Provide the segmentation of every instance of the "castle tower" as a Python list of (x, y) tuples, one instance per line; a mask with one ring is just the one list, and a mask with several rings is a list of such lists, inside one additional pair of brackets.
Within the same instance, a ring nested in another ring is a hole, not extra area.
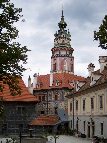
[(58, 23), (59, 29), (54, 35), (55, 36), (54, 43), (54, 47), (50, 50), (52, 51), (51, 62), (51, 72), (55, 73), (58, 72), (56, 73), (66, 72), (74, 74), (74, 57), (72, 55), (74, 50), (71, 46), (70, 41), (71, 41), (70, 37), (71, 37), (69, 30), (66, 30), (67, 23), (64, 20), (63, 9), (62, 12), (61, 21)]

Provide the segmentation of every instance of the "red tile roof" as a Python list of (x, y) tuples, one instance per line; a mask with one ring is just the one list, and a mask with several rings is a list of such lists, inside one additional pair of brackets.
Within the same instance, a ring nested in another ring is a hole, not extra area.
[(51, 87), (50, 84), (50, 74), (44, 75), (39, 75), (37, 78), (37, 83), (38, 83), (36, 87), (36, 88), (33, 89), (35, 90), (47, 89), (58, 88), (67, 88), (71, 89), (74, 88), (74, 84), (76, 84), (73, 82), (78, 81), (85, 81), (85, 78), (83, 77), (68, 73), (53, 73), (53, 83)]
[(41, 125), (39, 126), (44, 125), (54, 125), (60, 122), (60, 120), (58, 116), (56, 115), (40, 115), (42, 116), (38, 116), (36, 119), (32, 120), (30, 124), (28, 125), (34, 125), (32, 126)]
[(29, 92), (22, 79), (20, 77), (19, 82), (19, 86), (21, 89), (21, 95), (12, 96), (10, 92), (9, 87), (7, 84), (3, 84), (4, 87), (3, 92), (0, 92), (0, 98), (1, 98), (5, 101), (17, 101), (30, 102), (30, 101), (37, 102), (38, 100), (37, 95), (36, 97), (29, 93)]
[(95, 88), (95, 86), (105, 83), (107, 83), (107, 68), (105, 68), (102, 72), (101, 74), (100, 71), (101, 70), (94, 71), (93, 73), (97, 75), (101, 75), (101, 77), (97, 80), (95, 84), (93, 84), (93, 86), (91, 85), (90, 87), (91, 77), (87, 77), (86, 82), (80, 89), (79, 91), (85, 90), (92, 87), (94, 86)]
[[(95, 84), (91, 85), (90, 86), (91, 81), (91, 77), (87, 77), (86, 80), (85, 84), (81, 87), (80, 88), (78, 91), (74, 90), (73, 89), (72, 94), (76, 95), (80, 95), (84, 93), (83, 92), (85, 93), (88, 92), (88, 89), (92, 90), (90, 89), (95, 89), (95, 87), (98, 87), (99, 90), (99, 86), (100, 88), (102, 84), (102, 87), (105, 87), (103, 88), (107, 87), (106, 84), (107, 86), (107, 67), (105, 67), (105, 68), (102, 72), (101, 74), (100, 71), (101, 70), (99, 70), (92, 72), (97, 75), (101, 75), (101, 77), (97, 80)], [(66, 97), (70, 98), (73, 96), (69, 95)]]

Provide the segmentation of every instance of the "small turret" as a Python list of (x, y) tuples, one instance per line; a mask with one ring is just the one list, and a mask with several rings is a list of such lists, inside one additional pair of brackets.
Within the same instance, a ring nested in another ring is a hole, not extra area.
[(28, 88), (32, 87), (31, 86), (31, 78), (29, 74), (28, 83)]
[(35, 88), (37, 84), (37, 78), (38, 76), (36, 72), (33, 76), (34, 77), (33, 82), (33, 88)]
[(90, 63), (88, 66), (88, 69), (87, 67), (89, 74), (90, 77), (93, 71), (94, 73), (94, 68), (95, 68), (94, 64)]
[(53, 82), (53, 74), (51, 70), (50, 72), (50, 86), (52, 86)]

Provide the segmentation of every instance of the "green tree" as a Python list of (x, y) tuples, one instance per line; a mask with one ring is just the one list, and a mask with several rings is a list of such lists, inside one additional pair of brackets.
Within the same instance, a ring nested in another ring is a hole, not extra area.
[(17, 28), (16, 28), (14, 23), (18, 22), (22, 17), (21, 13), (22, 11), (22, 9), (20, 8), (15, 8), (13, 3), (10, 2), (10, 0), (0, 0), (0, 81), (3, 81), (1, 82), (0, 83), (0, 91), (3, 91), (3, 83), (5, 83), (9, 85), (10, 90), (13, 95), (19, 94), (20, 93), (20, 89), (18, 85), (18, 77), (22, 76), (22, 74), (25, 69), (22, 65), (27, 63), (27, 57), (26, 53), (31, 50), (28, 50), (25, 45), (22, 47), (20, 43), (15, 40), (18, 38), (18, 32), (19, 32)]
[(103, 49), (107, 49), (107, 15), (105, 15), (104, 20), (103, 19), (101, 26), (100, 24), (99, 31), (98, 32), (94, 31), (94, 40), (98, 40), (99, 42), (99, 47), (101, 47)]

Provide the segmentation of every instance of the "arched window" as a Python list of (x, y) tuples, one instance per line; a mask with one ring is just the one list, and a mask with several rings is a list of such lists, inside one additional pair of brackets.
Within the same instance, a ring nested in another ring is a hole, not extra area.
[(55, 95), (55, 100), (58, 100), (58, 95)]
[(73, 64), (71, 64), (71, 72), (73, 72)]
[(56, 71), (56, 63), (54, 63), (53, 66), (53, 70)]
[(53, 71), (56, 71), (56, 59), (54, 59), (53, 66)]
[(67, 60), (65, 58), (64, 63), (64, 71), (67, 71)]

